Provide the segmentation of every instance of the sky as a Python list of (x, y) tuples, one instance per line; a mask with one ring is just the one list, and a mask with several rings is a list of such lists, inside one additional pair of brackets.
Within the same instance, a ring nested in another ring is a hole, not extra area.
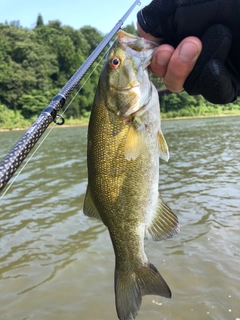
[[(42, 16), (45, 25), (50, 20), (60, 20), (63, 25), (68, 25), (76, 29), (78, 29), (85, 25), (89, 25), (96, 28), (104, 34), (108, 33), (124, 15), (135, 1), (133, 0), (122, 0), (118, 1), (108, 0), (28, 0), (0, 0), (0, 23), (10, 22), (15, 20), (19, 20), (21, 26), (29, 28), (34, 28), (39, 12)], [(141, 5), (136, 6), (124, 24), (125, 25), (131, 24), (132, 22), (136, 23), (136, 15), (139, 10), (150, 3), (150, 0), (141, 0)]]

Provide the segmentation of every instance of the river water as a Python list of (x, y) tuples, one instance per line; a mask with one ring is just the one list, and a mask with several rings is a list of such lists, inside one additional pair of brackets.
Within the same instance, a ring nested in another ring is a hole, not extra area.
[[(110, 320), (117, 319), (114, 303), (113, 281), (114, 271), (114, 254), (107, 230), (99, 221), (84, 216), (82, 210), (85, 190), (87, 183), (86, 150), (87, 127), (54, 129), (0, 202), (0, 319), (69, 320)], [(169, 146), (171, 157), (168, 163), (161, 161), (159, 189), (164, 199), (178, 216), (181, 224), (181, 232), (174, 238), (161, 243), (155, 243), (145, 240), (145, 248), (148, 258), (158, 269), (169, 285), (172, 291), (172, 300), (154, 296), (145, 296), (137, 320), (206, 320), (211, 319), (222, 320), (235, 320), (240, 318), (240, 117), (219, 117), (212, 118), (164, 121), (162, 125), (164, 134)], [(0, 132), (0, 155), (2, 159), (24, 132)]]

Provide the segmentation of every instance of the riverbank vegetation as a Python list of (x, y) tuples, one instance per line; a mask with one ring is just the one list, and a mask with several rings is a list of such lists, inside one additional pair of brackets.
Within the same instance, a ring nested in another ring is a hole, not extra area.
[(224, 105), (218, 105), (212, 104), (206, 100), (201, 96), (190, 96), (185, 92), (177, 93), (177, 94), (173, 93), (160, 97), (161, 115), (163, 119), (170, 118), (195, 117), (211, 116), (230, 115), (236, 115), (240, 114), (240, 102), (239, 100), (235, 102)]
[[(12, 129), (18, 127), (29, 127), (51, 100), (62, 88), (105, 36), (100, 31), (90, 26), (84, 26), (78, 30), (62, 25), (60, 21), (50, 21), (44, 25), (43, 17), (38, 15), (35, 27), (31, 29), (23, 28), (18, 21), (0, 24), (0, 129)], [(162, 118), (227, 114), (240, 114), (240, 103), (237, 102), (223, 106), (217, 106), (209, 103), (200, 96), (190, 96), (183, 92), (179, 94), (168, 94), (160, 97)], [(80, 85), (78, 89), (83, 85), (82, 90), (73, 92), (66, 104), (71, 103), (64, 114), (70, 124), (79, 124), (88, 120), (99, 77), (103, 63), (103, 58), (99, 64), (95, 63)], [(128, 32), (137, 34), (133, 24), (123, 28)], [(160, 91), (162, 87), (160, 79), (152, 77), (156, 86)]]

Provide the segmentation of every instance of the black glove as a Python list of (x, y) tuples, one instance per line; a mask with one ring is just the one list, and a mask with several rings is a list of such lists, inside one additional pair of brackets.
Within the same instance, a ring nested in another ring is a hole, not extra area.
[(147, 33), (159, 38), (164, 38), (165, 43), (170, 44), (176, 48), (179, 43), (187, 36), (195, 36), (202, 40), (203, 48), (201, 54), (193, 70), (187, 79), (184, 84), (184, 89), (191, 95), (201, 94), (209, 101), (213, 103), (223, 104), (234, 101), (240, 94), (240, 38), (239, 34), (240, 30), (240, 0), (153, 0), (149, 5), (139, 12), (137, 16), (140, 27)]

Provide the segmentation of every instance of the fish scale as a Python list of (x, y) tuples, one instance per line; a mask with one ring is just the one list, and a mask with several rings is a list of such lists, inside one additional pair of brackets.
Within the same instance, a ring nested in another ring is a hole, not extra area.
[(160, 110), (157, 90), (150, 81), (147, 68), (155, 48), (156, 44), (126, 33), (121, 30), (109, 53), (101, 74), (89, 122), (87, 159), (88, 167), (88, 185), (84, 203), (84, 213), (89, 216), (101, 219), (108, 229), (116, 257), (115, 272), (115, 298), (117, 314), (120, 320), (130, 320), (136, 317), (141, 304), (142, 296), (148, 294), (160, 295), (166, 297), (171, 297), (171, 292), (167, 284), (157, 270), (148, 260), (144, 250), (144, 238), (145, 234), (154, 241), (158, 241), (166, 239), (177, 233), (179, 228), (177, 218), (168, 206), (163, 202), (158, 193), (159, 175), (159, 155), (164, 159), (168, 160), (168, 148), (160, 128)]

